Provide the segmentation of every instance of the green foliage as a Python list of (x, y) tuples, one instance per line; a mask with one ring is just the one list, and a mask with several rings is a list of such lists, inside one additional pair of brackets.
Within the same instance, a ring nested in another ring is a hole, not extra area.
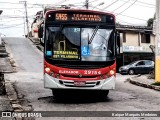
[(148, 18), (147, 25), (149, 27), (153, 27), (153, 24), (154, 18), (150, 18), (149, 20)]
[(156, 83), (152, 83), (151, 85), (160, 86), (160, 82), (154, 82)]

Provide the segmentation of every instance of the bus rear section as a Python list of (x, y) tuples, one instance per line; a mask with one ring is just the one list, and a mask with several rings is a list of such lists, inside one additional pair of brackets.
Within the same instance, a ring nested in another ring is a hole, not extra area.
[(44, 43), (44, 84), (45, 88), (52, 89), (54, 94), (59, 90), (72, 90), (70, 91), (79, 90), (87, 90), (102, 91), (103, 95), (107, 95), (110, 90), (115, 89), (116, 62), (116, 54), (115, 49), (116, 51), (115, 28), (115, 19), (113, 15), (107, 13), (94, 11), (84, 10), (52, 10), (47, 12), (45, 16), (44, 27), (44, 37), (43, 35)]

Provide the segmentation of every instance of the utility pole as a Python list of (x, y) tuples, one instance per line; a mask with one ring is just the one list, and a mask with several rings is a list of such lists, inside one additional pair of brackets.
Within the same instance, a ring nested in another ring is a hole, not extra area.
[(160, 82), (160, 0), (156, 0), (156, 32), (155, 47), (155, 80), (156, 82)]
[(89, 7), (89, 0), (86, 0), (85, 2), (85, 6), (87, 10)]
[(23, 17), (24, 25), (24, 37), (25, 35), (25, 17)]
[[(0, 46), (2, 44), (1, 33), (0, 34)], [(1, 14), (1, 13), (4, 11), (0, 10), (0, 16)]]
[(28, 18), (27, 5), (27, 1), (20, 1), (20, 3), (24, 3), (25, 11), (26, 22), (27, 30), (27, 37), (29, 37), (29, 23)]

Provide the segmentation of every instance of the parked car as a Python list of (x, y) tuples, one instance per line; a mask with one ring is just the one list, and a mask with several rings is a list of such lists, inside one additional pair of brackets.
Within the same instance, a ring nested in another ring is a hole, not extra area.
[(131, 74), (129, 75), (138, 74), (147, 74), (153, 70), (154, 68), (154, 62), (150, 60), (138, 60), (140, 61), (135, 61), (127, 65), (123, 66), (119, 68), (119, 73), (122, 74)]

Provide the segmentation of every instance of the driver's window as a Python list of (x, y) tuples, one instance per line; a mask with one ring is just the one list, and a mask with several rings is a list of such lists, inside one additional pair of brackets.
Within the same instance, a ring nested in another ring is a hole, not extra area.
[(138, 63), (137, 62), (136, 66), (140, 66), (144, 65), (144, 62), (142, 61)]

